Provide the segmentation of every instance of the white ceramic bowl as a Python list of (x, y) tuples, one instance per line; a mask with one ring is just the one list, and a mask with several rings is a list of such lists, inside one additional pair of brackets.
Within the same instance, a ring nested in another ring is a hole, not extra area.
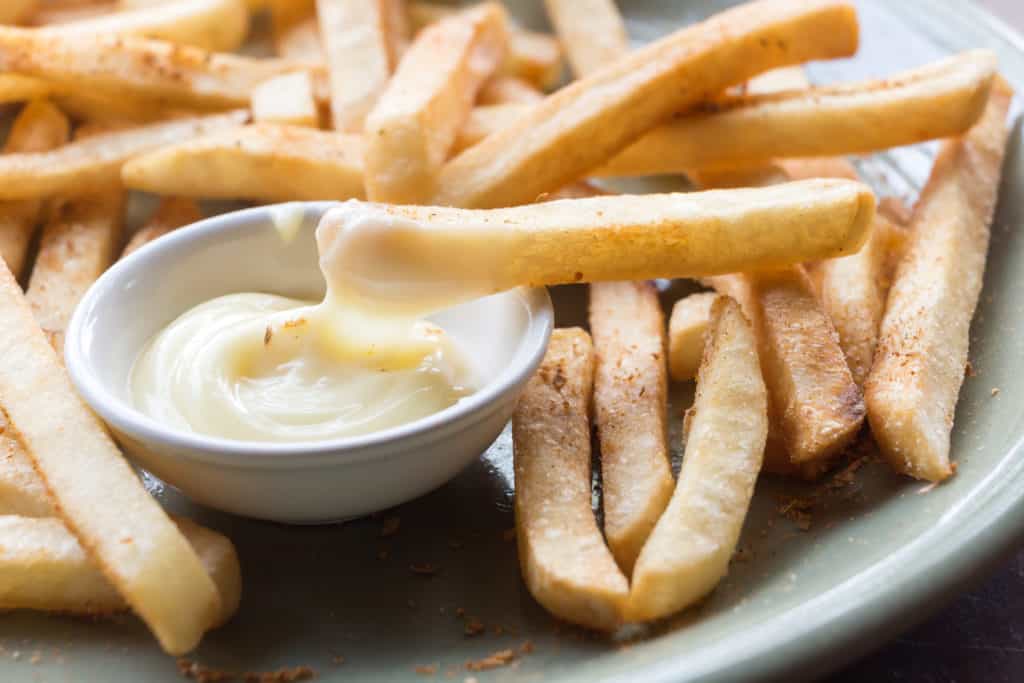
[(292, 241), (285, 243), (273, 226), (268, 206), (213, 217), (160, 239), (113, 266), (87, 292), (69, 324), (65, 350), (67, 368), (80, 395), (107, 424), (132, 460), (199, 503), (237, 514), (288, 523), (317, 523), (351, 518), (396, 505), (430, 491), (452, 478), (495, 440), (510, 417), (523, 386), (541, 361), (554, 323), (551, 302), (545, 289), (519, 289), (465, 304), (433, 316), (477, 363), (484, 382), (481, 390), (440, 412), (409, 424), (376, 433), (309, 444), (248, 443), (188, 433), (165, 426), (136, 410), (130, 400), (129, 373), (140, 348), (159, 330), (189, 308), (213, 297), (235, 292), (258, 291), (307, 298), (323, 296), (324, 283), (317, 264), (314, 227), (330, 203), (306, 203), (305, 224)]

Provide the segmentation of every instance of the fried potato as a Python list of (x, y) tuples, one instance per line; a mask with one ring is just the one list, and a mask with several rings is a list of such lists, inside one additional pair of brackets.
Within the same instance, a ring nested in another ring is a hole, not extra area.
[[(61, 521), (55, 518), (32, 518), (0, 513), (0, 610), (24, 609), (91, 616), (112, 614), (129, 609), (124, 600), (95, 566), (91, 559)], [(190, 544), (218, 589), (223, 607), (217, 624), (227, 622), (237, 609), (241, 593), (241, 578), (237, 555), (231, 542), (223, 535), (183, 518), (173, 520)]]
[(945, 142), (937, 158), (929, 180), (914, 211), (908, 251), (898, 269), (889, 296), (876, 357), (865, 387), (870, 426), (883, 455), (897, 471), (921, 479), (940, 481), (955, 473), (950, 460), (950, 438), (956, 404), (968, 359), (969, 329), (981, 289), (1008, 131), (1006, 120), (1013, 94), (1009, 86), (999, 78), (982, 120), (963, 137)]
[(566, 52), (568, 60), (576, 76), (581, 78), (591, 74), (628, 53), (629, 41), (624, 22), (613, 0), (545, 0), (545, 7)]
[(687, 381), (695, 378), (703, 356), (707, 330), (710, 322), (712, 305), (719, 296), (713, 292), (699, 292), (679, 300), (674, 304), (670, 318), (668, 334), (668, 356), (670, 377), (676, 381)]
[(511, 125), (525, 114), (529, 110), (526, 105), (513, 103), (474, 107), (460, 129), (453, 145), (452, 152), (457, 154), (479, 142), (489, 135)]
[(143, 246), (176, 229), (200, 221), (203, 216), (199, 206), (191, 199), (179, 197), (165, 197), (149, 220), (129, 240), (122, 253), (122, 258), (126, 257)]
[(161, 194), (203, 198), (244, 199), (267, 201), (339, 199), (360, 198), (364, 195), (363, 176), (363, 138), (301, 127), (269, 124), (254, 124), (219, 132), (164, 147), (126, 163), (122, 171), (122, 180), (127, 187)]
[(98, 420), (76, 394), (58, 358), (34, 320), (31, 309), (9, 271), (0, 267), (0, 326), (6, 331), (0, 338), (0, 356), (11, 361), (0, 365), (0, 400), (15, 431), (55, 501), (68, 528), (131, 607), (153, 630), (164, 649), (176, 655), (191, 650), (222, 612), (217, 589), (189, 544), (140, 482)]
[(244, 0), (176, 0), (172, 2), (155, 3), (149, 6), (106, 14), (69, 23), (42, 28), (40, 32), (52, 32), (62, 34), (97, 34), (135, 36), (164, 40), (183, 45), (190, 45), (207, 50), (230, 52), (242, 45), (248, 32), (249, 13)]
[(489, 79), (480, 90), (477, 99), (477, 105), (495, 105), (512, 103), (525, 104), (535, 104), (544, 98), (544, 94), (531, 83), (521, 78), (513, 76), (501, 75)]
[(241, 126), (248, 119), (248, 111), (237, 111), (228, 113), (172, 120), (124, 130), (119, 130), (71, 143), (47, 152), (0, 155), (0, 199), (27, 199), (61, 195), (79, 195), (100, 191), (117, 182), (121, 167), (127, 160), (159, 147), (215, 131)]
[(38, 0), (4, 0), (0, 9), (0, 24), (14, 24), (18, 23), (27, 17), (34, 9), (38, 4)]
[(2, 73), (0, 77), (0, 103), (27, 101), (33, 99), (45, 97), (53, 91), (52, 86), (43, 80), (11, 73)]
[(75, 2), (67, 3), (45, 1), (28, 17), (24, 24), (33, 27), (42, 27), (59, 25), (93, 19), (97, 17), (111, 14), (118, 10), (118, 6), (107, 2), (89, 2), (81, 4)]
[(603, 491), (604, 531), (608, 546), (624, 574), (629, 576), (642, 547), (668, 503), (674, 483), (668, 458), (667, 427), (667, 382), (664, 318), (655, 288), (649, 282), (603, 282), (590, 285), (589, 320), (596, 357), (594, 384), (594, 416), (599, 444)]
[(37, 321), (59, 355), (63, 354), (65, 332), (72, 313), (89, 286), (112, 264), (120, 247), (123, 231), (124, 190), (116, 186), (88, 198), (79, 198), (64, 203), (43, 229), (39, 250), (31, 275), (25, 296)]
[(629, 620), (648, 620), (667, 616), (696, 602), (714, 588), (726, 573), (747, 513), (761, 465), (768, 428), (766, 387), (761, 377), (755, 334), (736, 302), (720, 296), (713, 306), (707, 346), (699, 373), (695, 403), (688, 418), (689, 428), (683, 462), (673, 497), (644, 546), (635, 566), (626, 614)]
[[(42, 152), (63, 145), (68, 139), (70, 124), (61, 111), (45, 100), (35, 100), (26, 105), (15, 120), (3, 149), (5, 154)], [(40, 200), (0, 201), (0, 255), (14, 275), (20, 276), (24, 267), (31, 238), (41, 215), (43, 204)]]
[(42, 481), (34, 469), (31, 461), (15, 432), (10, 427), (5, 413), (0, 406), (0, 514), (9, 514), (30, 517), (50, 517), (56, 514), (52, 501)]
[(199, 108), (226, 108), (248, 106), (253, 89), (268, 78), (305, 67), (287, 60), (250, 58), (228, 53), (216, 53), (165, 41), (105, 34), (83, 34), (0, 27), (0, 69), (51, 81), (64, 89), (94, 92), (126, 98), (158, 100), (165, 104)]
[(254, 121), (302, 126), (313, 128), (319, 128), (319, 111), (314, 92), (313, 79), (307, 71), (300, 71), (275, 77), (264, 82), (253, 91), (251, 106)]
[(489, 2), (441, 21), (420, 32), (400, 63), (397, 71), (366, 120), (365, 181), (368, 196), (371, 200), (410, 204), (425, 204), (436, 190), (436, 180), (462, 123), (471, 109), (481, 86), (496, 70), (503, 59), (507, 42), (505, 9), (497, 2)]
[(987, 50), (974, 50), (884, 80), (815, 88), (809, 90), (772, 94), (729, 97), (715, 102), (707, 112), (683, 116), (647, 134), (595, 173), (600, 175), (621, 176), (684, 172), (695, 169), (761, 165), (779, 157), (807, 157), (862, 153), (960, 134), (976, 121), (984, 107), (995, 71), (995, 56)]
[(317, 0), (316, 7), (330, 83), (331, 109), (334, 128), (339, 131), (356, 133), (361, 132), (365, 118), (384, 89), (399, 58), (400, 44), (408, 38), (400, 32), (402, 22), (397, 19), (404, 11), (399, 0)]
[(512, 421), (516, 488), (515, 495), (515, 516), (520, 566), (525, 583), (535, 599), (556, 616), (567, 621), (600, 630), (613, 630), (621, 623), (621, 612), (629, 592), (628, 583), (605, 544), (591, 508), (591, 473), (589, 412), (595, 359), (590, 338), (582, 329), (555, 329), (544, 360), (519, 401)]
[(280, 57), (303, 62), (318, 64), (323, 62), (324, 54), (319, 25), (317, 20), (314, 0), (275, 0), (271, 5), (271, 28), (272, 40), (276, 54)]
[[(856, 12), (849, 3), (833, 0), (763, 0), (728, 10), (704, 22), (682, 30), (638, 50), (602, 70), (551, 95), (512, 124), (463, 152), (445, 166), (434, 204), (480, 208), (507, 206), (530, 202), (539, 195), (562, 187), (613, 156), (655, 125), (701, 101), (707, 93), (714, 93), (769, 69), (815, 58), (840, 57), (854, 52), (857, 42)], [(682, 79), (688, 83), (686, 88), (673, 87)]]
[[(553, 36), (524, 29), (513, 22), (510, 24), (508, 52), (506, 60), (502, 67), (503, 74), (524, 79), (542, 90), (554, 87), (562, 78), (562, 52), (560, 44)], [(418, 31), (459, 11), (459, 8), (449, 4), (413, 1), (408, 3), (409, 20), (414, 31)]]

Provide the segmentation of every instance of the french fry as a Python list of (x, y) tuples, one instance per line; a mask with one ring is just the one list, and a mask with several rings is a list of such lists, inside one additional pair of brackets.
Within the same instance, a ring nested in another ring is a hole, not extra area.
[(64, 35), (98, 34), (134, 36), (164, 40), (183, 45), (190, 45), (207, 50), (229, 52), (238, 48), (244, 41), (248, 32), (249, 13), (244, 0), (176, 0), (172, 2), (156, 3), (150, 6), (107, 14), (59, 25), (41, 28), (40, 32), (52, 32)]
[(766, 387), (761, 377), (755, 334), (737, 304), (728, 298), (719, 298), (713, 306), (707, 346), (697, 379), (697, 393), (691, 413), (683, 463), (672, 499), (642, 550), (635, 567), (626, 615), (629, 620), (647, 620), (667, 616), (694, 603), (713, 589), (726, 573), (747, 513), (761, 465), (768, 428)]
[[(562, 52), (560, 44), (553, 36), (524, 29), (512, 22), (509, 28), (509, 43), (507, 57), (502, 69), (502, 74), (523, 79), (543, 90), (553, 88), (562, 77)], [(432, 2), (414, 2), (408, 3), (408, 16), (414, 31), (418, 31), (459, 11), (458, 7), (452, 5)]]
[(274, 77), (259, 85), (253, 92), (251, 106), (254, 121), (302, 126), (313, 128), (319, 128), (319, 109), (315, 98), (313, 80), (306, 70)]
[(912, 212), (903, 201), (896, 197), (886, 197), (879, 200), (878, 211), (895, 225), (903, 227), (909, 226), (912, 218)]
[(0, 103), (27, 101), (48, 96), (53, 90), (52, 86), (43, 80), (11, 73), (2, 73), (0, 77)]
[(221, 613), (219, 593), (192, 548), (137, 478), (94, 414), (78, 398), (58, 358), (33, 318), (31, 309), (9, 270), (0, 267), (0, 357), (18, 361), (0, 364), (0, 400), (15, 431), (54, 500), (68, 528), (129, 605), (148, 624), (166, 651), (176, 655), (192, 649)]
[(127, 98), (157, 100), (166, 104), (198, 108), (227, 108), (248, 106), (253, 89), (268, 78), (306, 67), (286, 60), (250, 58), (228, 53), (217, 53), (160, 40), (104, 34), (84, 34), (0, 27), (0, 69), (52, 81), (62, 88), (95, 92)]
[(346, 132), (362, 132), (363, 121), (383, 91), (399, 58), (400, 46), (408, 37), (402, 34), (402, 22), (398, 19), (404, 11), (399, 0), (317, 0), (316, 8), (327, 66), (330, 85), (331, 111), (335, 130)]
[(667, 373), (666, 369), (664, 319), (656, 291), (649, 282), (603, 282), (590, 285), (589, 321), (596, 355), (594, 386), (594, 417), (600, 446), (605, 536), (609, 547), (623, 573), (629, 576), (645, 542), (668, 503), (674, 484), (668, 457), (667, 430)]
[(203, 198), (244, 199), (271, 201), (361, 198), (364, 194), (363, 175), (363, 140), (359, 137), (298, 127), (269, 124), (254, 124), (216, 133), (159, 149), (130, 161), (122, 168), (122, 180), (127, 187), (161, 194)]
[[(562, 187), (616, 154), (652, 127), (701, 101), (707, 93), (716, 92), (769, 69), (812, 59), (844, 56), (854, 52), (857, 42), (856, 14), (850, 3), (833, 0), (762, 0), (728, 10), (702, 23), (686, 28), (636, 51), (609, 66), (556, 92), (534, 107), (526, 115), (467, 150), (445, 165), (434, 204), (479, 208), (507, 206), (530, 202), (539, 195)], [(687, 83), (686, 89), (673, 86), (682, 80)]]
[(0, 407), (0, 514), (19, 515), (29, 517), (50, 517), (56, 514), (55, 509), (45, 486), (34, 469), (31, 461), (19, 439), (10, 427), (5, 412)]
[(976, 121), (984, 107), (995, 71), (995, 56), (987, 50), (974, 50), (880, 81), (871, 81), (774, 94), (727, 97), (714, 103), (710, 112), (686, 115), (647, 134), (595, 173), (602, 175), (631, 175), (686, 172), (695, 169), (761, 165), (779, 157), (831, 156), (867, 152), (960, 134)]
[(913, 214), (909, 249), (899, 267), (889, 295), (876, 357), (865, 388), (870, 426), (882, 453), (897, 471), (921, 479), (941, 482), (956, 471), (950, 460), (950, 442), (954, 413), (968, 358), (969, 328), (981, 289), (1008, 131), (1006, 120), (1013, 94), (1007, 83), (998, 79), (982, 120), (964, 137), (944, 143)]
[(474, 107), (459, 130), (452, 149), (453, 154), (457, 154), (470, 147), (477, 144), (487, 136), (511, 125), (528, 111), (527, 106), (522, 104), (510, 103)]
[(421, 32), (403, 58), (395, 74), (366, 120), (365, 181), (368, 198), (373, 200), (412, 204), (424, 204), (435, 191), (437, 178), (462, 123), (471, 109), (479, 89), (501, 64), (506, 48), (505, 10), (498, 2), (489, 2), (435, 24)]
[(111, 14), (118, 9), (116, 5), (105, 3), (68, 4), (43, 2), (28, 18), (24, 23), (28, 26), (37, 27), (53, 26), (77, 22)]
[(193, 200), (179, 197), (166, 197), (161, 202), (156, 211), (145, 224), (129, 240), (122, 253), (122, 258), (126, 257), (143, 246), (180, 227), (194, 223), (202, 219), (202, 213), (199, 206)]
[[(5, 154), (42, 152), (63, 145), (69, 137), (70, 124), (61, 111), (45, 100), (35, 100), (26, 105), (15, 120), (3, 149)], [(42, 204), (39, 200), (0, 201), (0, 255), (14, 275), (19, 277), (24, 267), (30, 241), (41, 214)]]
[(711, 319), (711, 309), (718, 295), (712, 292), (694, 293), (674, 303), (670, 318), (668, 334), (668, 355), (670, 376), (675, 381), (688, 381), (696, 377), (704, 351), (706, 333)]
[(322, 63), (324, 59), (323, 45), (321, 40), (319, 25), (317, 20), (314, 0), (275, 0), (271, 5), (271, 26), (272, 40), (276, 54), (280, 57), (303, 62), (317, 64)]
[(629, 52), (629, 41), (624, 22), (613, 0), (545, 0), (545, 5), (549, 17), (565, 49), (569, 63), (578, 79), (587, 76), (615, 61)]
[(236, 111), (227, 113), (172, 120), (129, 129), (116, 131), (73, 142), (48, 152), (0, 155), (0, 199), (27, 199), (61, 195), (80, 195), (102, 190), (117, 182), (121, 167), (127, 160), (161, 146), (215, 131), (241, 126), (248, 119), (248, 111)]
[(531, 83), (521, 78), (513, 76), (501, 75), (489, 79), (480, 90), (477, 99), (477, 105), (495, 105), (512, 103), (523, 104), (535, 104), (544, 98), (544, 94)]
[(64, 335), (72, 313), (87, 289), (114, 262), (116, 252), (120, 248), (123, 226), (124, 191), (117, 186), (88, 198), (74, 199), (63, 204), (43, 230), (38, 254), (25, 295), (36, 319), (59, 355), (63, 353)]
[[(0, 610), (28, 609), (40, 611), (94, 616), (111, 614), (128, 610), (128, 605), (111, 585), (59, 519), (23, 517), (5, 513), (0, 516)], [(216, 586), (221, 597), (221, 611), (217, 625), (225, 623), (237, 609), (241, 593), (241, 578), (237, 555), (231, 542), (223, 535), (183, 518), (173, 520), (193, 549)]]
[(544, 360), (520, 399), (513, 418), (514, 465), (516, 482), (515, 516), (519, 558), (523, 578), (534, 599), (559, 618), (594, 629), (613, 630), (621, 623), (621, 612), (628, 595), (628, 583), (606, 546), (591, 509), (590, 430), (588, 418), (594, 369), (594, 355), (590, 337), (579, 328), (555, 329)]
[[(350, 282), (372, 282), (379, 273), (358, 274), (368, 261), (365, 254), (388, 253), (390, 274), (424, 293), (418, 304), (451, 306), (457, 296), (467, 300), (524, 285), (537, 286), (569, 283), (652, 279), (660, 277), (691, 277), (786, 265), (824, 256), (844, 255), (861, 247), (874, 213), (874, 196), (864, 186), (850, 181), (814, 180), (766, 188), (640, 196), (621, 195), (555, 201), (496, 210), (471, 210), (437, 207), (365, 204), (353, 201), (335, 210), (318, 230), (318, 242), (326, 263), (345, 272)], [(385, 222), (395, 230), (346, 233), (346, 248), (339, 252), (332, 246), (345, 228), (351, 211)], [(407, 305), (408, 299), (387, 288), (373, 288), (374, 306)], [(436, 286), (439, 271), (459, 280), (459, 289)]]
[(190, 116), (196, 116), (204, 113), (193, 108), (173, 107), (156, 100), (128, 98), (120, 98), (104, 92), (90, 92), (84, 89), (55, 86), (51, 86), (52, 92), (51, 99), (72, 117), (80, 121), (91, 124), (101, 124), (124, 128), (130, 125), (140, 125)]
[(14, 24), (18, 23), (27, 17), (34, 9), (38, 5), (38, 0), (4, 0), (0, 9), (0, 24)]

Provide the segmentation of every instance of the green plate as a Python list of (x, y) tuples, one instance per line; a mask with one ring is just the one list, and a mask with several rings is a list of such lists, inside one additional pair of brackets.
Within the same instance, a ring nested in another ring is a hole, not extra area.
[[(241, 611), (229, 625), (209, 635), (192, 658), (211, 667), (245, 672), (301, 665), (313, 667), (322, 681), (421, 681), (415, 667), (436, 666), (435, 679), (521, 682), (670, 681), (726, 681), (787, 675), (787, 680), (810, 678), (847, 662), (933, 611), (970, 577), (1021, 540), (1024, 529), (1024, 384), (1019, 380), (1024, 356), (1024, 242), (1015, 232), (1024, 217), (1024, 160), (1019, 130), (1011, 141), (985, 290), (973, 331), (972, 363), (977, 374), (966, 381), (957, 415), (953, 450), (960, 469), (953, 481), (933, 489), (893, 475), (880, 464), (865, 465), (852, 484), (818, 500), (806, 531), (779, 513), (780, 497), (813, 494), (813, 489), (766, 478), (761, 483), (729, 576), (707, 602), (667, 623), (605, 640), (557, 623), (531, 599), (520, 580), (515, 545), (505, 532), (513, 526), (511, 444), (506, 432), (482, 458), (444, 488), (393, 512), (402, 522), (396, 535), (381, 537), (381, 517), (329, 527), (287, 527), (236, 518), (196, 508), (155, 481), (147, 482), (169, 509), (191, 515), (235, 539), (243, 564), (244, 594)], [(161, 654), (153, 639), (134, 618), (103, 622), (14, 613), (0, 619), (0, 681), (181, 681), (175, 661)], [(1004, 26), (963, 0), (861, 1), (863, 32), (861, 58), (812, 67), (815, 80), (882, 75), (970, 47), (988, 46), (999, 53), (1003, 74), (1024, 91), (1024, 42)], [(634, 38), (644, 41), (708, 14), (729, 2), (621, 1)], [(912, 194), (929, 172), (928, 146), (897, 151), (861, 164), (881, 190)], [(466, 671), (464, 663), (528, 642), (533, 646), (510, 666), (478, 674)], [(568, 287), (555, 292), (560, 325), (585, 321), (585, 292)], [(518, 16), (531, 25), (543, 25), (539, 1), (512, 3)], [(690, 388), (679, 387), (672, 411), (673, 423), (689, 400)], [(432, 563), (440, 569), (433, 577), (413, 575), (413, 563)], [(486, 626), (486, 632), (467, 637), (464, 624), (472, 616)], [(666, 292), (666, 302), (688, 288), (675, 283)]]

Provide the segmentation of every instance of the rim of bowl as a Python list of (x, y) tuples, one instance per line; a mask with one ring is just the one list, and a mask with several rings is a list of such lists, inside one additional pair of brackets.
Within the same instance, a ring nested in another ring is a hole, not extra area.
[[(128, 272), (136, 261), (161, 249), (171, 249), (221, 231), (252, 232), (245, 229), (254, 222), (266, 220), (276, 204), (224, 213), (181, 228), (147, 245), (113, 265), (91, 285), (74, 311), (67, 330), (65, 349), (65, 366), (80, 397), (111, 427), (143, 443), (154, 442), (178, 449), (180, 456), (227, 465), (293, 466), (340, 457), (352, 462), (389, 457), (396, 454), (395, 450), (380, 451), (380, 447), (431, 434), (435, 439), (475, 423), (501, 404), (501, 398), (526, 382), (540, 364), (554, 327), (554, 310), (547, 288), (520, 288), (516, 289), (528, 311), (529, 319), (513, 360), (522, 359), (506, 367), (493, 379), (473, 394), (438, 412), (408, 423), (366, 434), (319, 441), (286, 443), (236, 440), (188, 432), (165, 426), (143, 413), (110, 390), (87, 359), (82, 340), (87, 311), (97, 310), (96, 301)], [(303, 205), (306, 219), (316, 218), (339, 202), (289, 202)]]

